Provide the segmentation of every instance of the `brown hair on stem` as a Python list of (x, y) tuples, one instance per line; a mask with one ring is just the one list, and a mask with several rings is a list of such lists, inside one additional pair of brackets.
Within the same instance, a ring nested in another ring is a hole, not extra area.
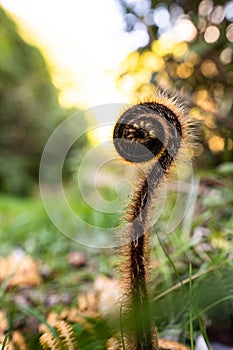
[(130, 164), (140, 164), (143, 169), (135, 184), (135, 189), (124, 218), (125, 224), (123, 233), (125, 242), (119, 251), (124, 257), (122, 272), (123, 284), (123, 298), (122, 302), (124, 331), (126, 335), (126, 350), (159, 350), (157, 333), (154, 327), (149, 288), (148, 289), (150, 251), (149, 246), (151, 209), (155, 198), (159, 190), (161, 182), (165, 180), (170, 174), (175, 161), (183, 147), (193, 147), (193, 125), (189, 118), (187, 109), (179, 102), (177, 98), (171, 97), (164, 93), (157, 92), (149, 101), (139, 103), (130, 107), (124, 111), (116, 123), (113, 134), (113, 143), (120, 156)]

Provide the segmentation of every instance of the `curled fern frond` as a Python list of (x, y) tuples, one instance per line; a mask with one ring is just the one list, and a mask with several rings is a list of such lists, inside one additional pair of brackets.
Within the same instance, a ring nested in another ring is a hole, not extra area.
[(177, 159), (185, 159), (185, 153), (189, 155), (190, 150), (194, 148), (196, 136), (193, 123), (183, 102), (179, 101), (177, 97), (159, 91), (147, 101), (140, 102), (127, 108), (120, 116), (115, 125), (113, 133), (113, 143), (118, 154), (129, 166), (140, 165), (140, 171), (135, 182), (135, 189), (128, 206), (123, 216), (124, 224), (122, 234), (122, 242), (119, 252), (125, 259), (121, 269), (122, 273), (122, 318), (124, 322), (123, 326), (125, 338), (122, 334), (122, 340), (125, 340), (126, 350), (159, 350), (158, 337), (153, 324), (154, 317), (152, 307), (149, 283), (150, 247), (149, 243), (152, 226), (151, 221), (152, 208), (159, 195), (163, 184), (173, 173)]

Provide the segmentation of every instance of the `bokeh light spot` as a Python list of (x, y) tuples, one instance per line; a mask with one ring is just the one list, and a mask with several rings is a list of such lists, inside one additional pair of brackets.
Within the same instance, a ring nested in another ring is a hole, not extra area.
[(149, 42), (149, 36), (147, 32), (147, 28), (145, 24), (140, 22), (137, 22), (134, 27), (134, 29), (130, 34), (131, 38), (137, 42), (138, 47), (145, 47)]
[(216, 136), (211, 137), (208, 142), (210, 150), (214, 153), (218, 153), (223, 151), (224, 149), (225, 144), (224, 139), (219, 136), (215, 135)]
[(208, 17), (211, 13), (213, 9), (214, 4), (212, 0), (203, 0), (205, 1), (201, 1), (201, 3), (199, 5), (198, 10), (200, 15), (204, 17)]
[(227, 39), (231, 42), (233, 42), (233, 24), (231, 24), (227, 27), (226, 31), (226, 35)]
[(231, 48), (229, 47), (227, 48), (226, 48), (221, 52), (220, 56), (220, 60), (222, 63), (223, 64), (228, 64), (232, 62), (232, 56), (233, 52)]
[(225, 6), (224, 11), (226, 19), (230, 21), (233, 21), (233, 1), (229, 1)]
[(148, 51), (141, 55), (141, 60), (143, 65), (147, 68), (154, 72), (158, 71), (163, 68), (164, 63), (163, 59), (159, 56), (152, 52)]
[(186, 42), (181, 42), (183, 43), (178, 43), (175, 47), (173, 51), (173, 55), (176, 61), (177, 60), (178, 60), (182, 58), (187, 54), (188, 50), (188, 46)]
[(155, 40), (152, 44), (152, 51), (156, 54), (162, 56), (162, 57), (172, 53), (176, 44), (172, 35), (170, 35), (172, 34), (168, 32), (161, 35), (159, 40)]
[(219, 38), (220, 34), (220, 30), (215, 26), (211, 25), (209, 26), (208, 26), (204, 34), (204, 38), (207, 43), (212, 43), (216, 42)]
[(224, 12), (222, 6), (216, 6), (213, 11), (211, 15), (211, 20), (213, 24), (219, 24), (223, 21), (224, 17)]
[(187, 18), (183, 18), (179, 20), (178, 20), (174, 27), (174, 34), (177, 41), (184, 41), (191, 42), (196, 38), (197, 34), (197, 29), (192, 22), (192, 21)]
[(184, 15), (184, 11), (182, 7), (178, 5), (173, 3), (170, 7), (170, 11), (172, 19), (173, 22), (177, 21), (180, 17)]
[(180, 78), (185, 79), (189, 78), (192, 75), (193, 71), (193, 66), (189, 65), (185, 63), (181, 63), (177, 68), (177, 73)]
[(202, 63), (201, 68), (201, 70), (203, 75), (208, 78), (212, 78), (218, 74), (218, 71), (215, 63), (211, 60), (206, 60)]
[(158, 26), (161, 31), (168, 29), (171, 25), (170, 20), (170, 14), (166, 6), (164, 5), (159, 5), (154, 11), (154, 23)]

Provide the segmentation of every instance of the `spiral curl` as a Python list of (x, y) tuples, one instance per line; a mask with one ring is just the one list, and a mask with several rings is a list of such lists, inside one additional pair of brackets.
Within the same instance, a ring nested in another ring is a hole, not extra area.
[(141, 104), (135, 105), (124, 112), (118, 121), (115, 126), (113, 135), (114, 145), (119, 154), (127, 161), (138, 163), (146, 162), (160, 155), (167, 148), (170, 154), (174, 156), (178, 149), (182, 135), (181, 126), (179, 121), (174, 113), (162, 104), (145, 102)]
[(127, 349), (132, 350), (159, 350), (157, 335), (153, 328), (153, 316), (151, 312), (150, 294), (148, 290), (148, 278), (149, 252), (148, 244), (150, 233), (150, 212), (153, 200), (161, 182), (168, 176), (174, 162), (183, 144), (188, 142), (191, 134), (191, 124), (181, 105), (174, 98), (170, 98), (165, 94), (159, 94), (150, 101), (137, 104), (124, 111), (116, 123), (113, 134), (113, 142), (116, 150), (125, 161), (131, 163), (146, 165), (145, 174), (137, 180), (132, 198), (124, 217), (126, 223), (124, 235), (126, 242), (121, 249), (121, 254), (126, 258), (122, 268), (123, 278), (123, 303)]

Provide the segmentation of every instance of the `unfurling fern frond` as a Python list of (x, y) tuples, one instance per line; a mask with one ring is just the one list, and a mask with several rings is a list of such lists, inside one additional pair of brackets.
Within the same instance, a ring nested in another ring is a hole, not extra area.
[(128, 206), (123, 216), (125, 224), (121, 233), (123, 239), (119, 251), (125, 260), (121, 267), (122, 277), (122, 315), (124, 334), (123, 341), (125, 341), (127, 350), (159, 350), (158, 336), (153, 323), (154, 319), (149, 287), (150, 245), (150, 237), (152, 229), (152, 209), (156, 199), (159, 195), (163, 184), (172, 174), (177, 159), (185, 160), (185, 153), (190, 157), (190, 151), (195, 145), (195, 128), (183, 102), (167, 93), (158, 91), (149, 101), (140, 102), (127, 108), (120, 116), (114, 127), (113, 136), (113, 141), (116, 151), (127, 164), (132, 166), (137, 165), (141, 166), (138, 178), (135, 182), (135, 189)]

